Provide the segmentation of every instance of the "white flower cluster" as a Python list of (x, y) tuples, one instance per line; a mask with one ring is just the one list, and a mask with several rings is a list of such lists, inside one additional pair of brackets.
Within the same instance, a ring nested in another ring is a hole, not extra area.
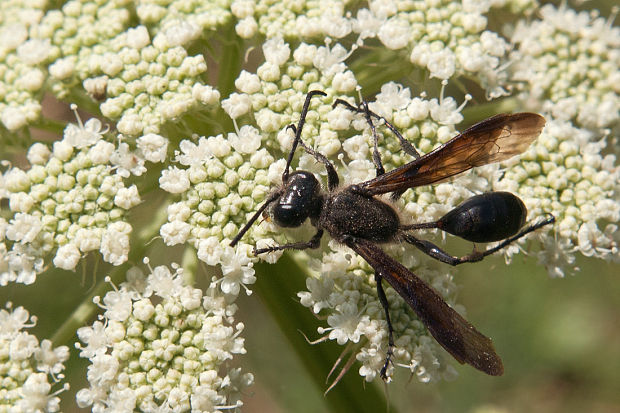
[(167, 37), (171, 40), (177, 40), (176, 44), (183, 44), (190, 40), (194, 40), (202, 36), (207, 32), (226, 24), (231, 20), (230, 0), (202, 1), (171, 0), (164, 3), (157, 0), (144, 0), (136, 4), (136, 13), (142, 24), (153, 26), (159, 26), (159, 31), (165, 31)]
[(426, 69), (431, 77), (446, 79), (456, 76), (465, 76), (476, 79), (486, 91), (489, 98), (495, 98), (509, 94), (505, 89), (506, 77), (502, 64), (510, 45), (496, 33), (487, 30), (487, 15), (492, 7), (504, 7), (509, 3), (510, 8), (519, 10), (534, 9), (534, 1), (519, 2), (428, 0), (413, 2), (403, 2), (379, 0), (368, 1), (368, 7), (356, 8), (356, 17), (346, 7), (354, 2), (339, 1), (301, 2), (288, 0), (273, 4), (269, 1), (234, 0), (232, 4), (232, 12), (238, 20), (236, 28), (237, 34), (244, 38), (254, 37), (257, 31), (269, 38), (280, 37), (306, 39), (327, 36), (340, 39), (353, 33), (357, 34), (360, 40), (376, 38), (387, 48), (393, 50), (406, 49), (411, 63)]
[[(243, 71), (235, 83), (241, 93), (234, 93), (221, 103), (224, 109), (233, 119), (253, 121), (249, 115), (253, 112), (257, 127), (244, 125), (235, 133), (200, 138), (197, 142), (183, 141), (175, 159), (186, 168), (170, 167), (161, 174), (160, 185), (165, 191), (182, 195), (182, 200), (168, 208), (168, 223), (162, 227), (161, 234), (167, 244), (172, 245), (189, 240), (198, 250), (199, 258), (210, 265), (223, 264), (224, 275), (227, 279), (228, 264), (243, 265), (237, 272), (240, 278), (253, 282), (253, 272), (249, 272), (249, 246), (237, 248), (235, 252), (227, 246), (259, 204), (264, 200), (272, 185), (282, 173), (283, 161), (276, 161), (265, 148), (259, 149), (263, 141), (278, 134), (283, 153), (291, 143), (291, 137), (282, 130), (299, 115), (306, 93), (314, 87), (329, 91), (352, 91), (356, 85), (353, 75), (340, 60), (342, 49), (333, 50), (302, 44), (294, 51), (292, 62), (289, 46), (280, 39), (267, 41), (263, 49), (267, 61), (257, 69), (257, 75)], [(318, 133), (309, 117), (304, 133), (309, 143), (313, 142), (323, 151), (334, 155), (340, 148), (340, 143), (334, 131), (327, 128)], [(267, 238), (265, 229), (253, 229), (249, 235), (255, 240)], [(328, 103), (322, 103), (319, 110), (325, 113), (332, 110)], [(317, 67), (326, 67), (322, 75)], [(277, 241), (285, 241), (280, 234)]]
[(514, 32), (511, 40), (519, 46), (511, 55), (513, 79), (522, 83), (522, 99), (534, 110), (541, 110), (551, 114), (557, 120), (570, 120), (576, 126), (592, 129), (611, 128), (617, 131), (620, 121), (620, 28), (612, 26), (611, 22), (593, 13), (573, 11), (564, 4), (558, 8), (550, 3), (540, 9), (541, 19), (528, 22), (521, 21)]
[[(254, 381), (251, 373), (243, 373), (238, 368), (222, 370), (223, 366), (237, 354), (245, 354), (244, 340), (240, 335), (244, 327), (242, 323), (235, 324), (236, 305), (229, 303), (213, 283), (206, 292), (184, 284), (182, 269), (172, 264), (173, 272), (166, 266), (155, 267), (147, 276), (136, 266), (127, 272), (127, 281), (105, 295), (102, 302), (95, 300), (105, 311), (102, 321), (96, 321), (92, 326), (80, 328), (77, 335), (84, 345), (76, 344), (81, 357), (90, 359), (87, 376), (90, 386), (77, 392), (77, 402), (80, 407), (92, 406), (93, 411), (164, 411), (187, 412), (193, 411), (210, 412), (241, 406), (240, 395)], [(220, 376), (222, 371), (226, 371), (226, 376)]]
[(132, 136), (158, 132), (164, 123), (196, 110), (217, 105), (220, 94), (211, 87), (203, 84), (201, 78), (207, 69), (203, 54), (190, 56), (183, 46), (230, 19), (230, 12), (224, 8), (225, 4), (203, 2), (188, 8), (186, 4), (178, 4), (177, 13), (170, 13), (175, 5), (169, 4), (164, 7), (155, 2), (149, 3), (142, 2), (138, 7), (138, 15), (147, 24), (160, 23), (152, 39), (146, 26), (129, 27), (131, 15), (127, 0), (117, 0), (99, 4), (89, 1), (73, 1), (43, 14), (44, 3), (38, 11), (28, 2), (6, 10), (0, 21), (14, 21), (11, 25), (3, 24), (1, 33), (0, 64), (1, 73), (0, 119), (9, 130), (16, 130), (39, 119), (41, 91), (49, 74), (48, 86), (58, 97), (65, 98), (81, 83), (94, 99), (101, 101), (100, 112), (108, 118), (118, 120), (117, 127), (120, 132)]
[(552, 276), (563, 276), (566, 268), (571, 268), (574, 261), (573, 253), (578, 251), (585, 256), (620, 262), (620, 234), (617, 227), (620, 222), (620, 172), (614, 155), (601, 153), (606, 145), (604, 139), (595, 140), (595, 133), (574, 127), (569, 121), (549, 119), (542, 134), (522, 156), (518, 161), (507, 161), (512, 166), (505, 170), (504, 177), (494, 185), (494, 190), (507, 190), (519, 195), (528, 208), (530, 217), (536, 217), (551, 212), (556, 218), (555, 229), (561, 240), (549, 240), (539, 254)]
[[(383, 309), (377, 298), (373, 270), (363, 259), (330, 241), (331, 250), (310, 261), (309, 267), (317, 273), (316, 277), (309, 277), (306, 282), (308, 291), (299, 293), (300, 302), (322, 318), (327, 320), (328, 327), (319, 329), (319, 333), (345, 347), (342, 354), (349, 353), (361, 363), (359, 373), (367, 381), (375, 380), (384, 364), (387, 350), (387, 326)], [(432, 337), (410, 308), (392, 288), (387, 288), (386, 293), (390, 308), (390, 318), (395, 331), (394, 365), (408, 369), (421, 382), (435, 381), (452, 378), (457, 374), (450, 362), (449, 357)], [(440, 270), (434, 268), (435, 264), (431, 262), (432, 267), (420, 265), (415, 259), (411, 248), (402, 246), (390, 247), (390, 254), (406, 265), (427, 282), (453, 306), (457, 289), (447, 268)], [(388, 369), (388, 375), (392, 375), (393, 365)]]
[[(271, 187), (280, 183), (285, 159), (276, 160), (260, 145), (278, 140), (274, 151), (284, 158), (291, 146), (292, 137), (286, 126), (297, 121), (307, 92), (314, 89), (323, 90), (329, 96), (313, 98), (303, 131), (304, 142), (334, 159), (343, 149), (345, 168), (339, 168), (345, 183), (369, 179), (376, 173), (369, 159), (373, 141), (369, 126), (364, 117), (340, 106), (332, 108), (331, 104), (337, 98), (347, 98), (357, 88), (357, 80), (342, 61), (348, 53), (341, 45), (317, 47), (303, 43), (291, 52), (288, 44), (279, 39), (270, 39), (263, 47), (266, 62), (259, 66), (255, 74), (243, 71), (236, 82), (238, 91), (222, 101), (223, 109), (236, 121), (256, 122), (257, 127), (246, 125), (225, 139), (223, 135), (182, 142), (175, 158), (183, 168), (171, 166), (161, 174), (160, 186), (167, 191), (181, 196), (181, 200), (168, 206), (168, 222), (162, 226), (160, 233), (169, 246), (189, 241), (198, 251), (198, 257), (209, 265), (221, 265), (223, 275), (220, 286), (223, 292), (237, 294), (241, 287), (254, 282), (252, 245), (260, 247), (309, 238), (312, 230), (308, 225), (288, 237), (285, 231), (266, 221), (254, 223), (235, 250), (227, 245), (247, 222), (267, 196)], [(312, 265), (319, 275), (308, 280), (309, 292), (299, 294), (303, 304), (327, 316), (328, 328), (320, 331), (341, 344), (356, 345), (352, 354), (363, 362), (362, 375), (372, 381), (383, 365), (387, 343), (387, 330), (371, 270), (359, 257), (351, 258), (347, 251), (330, 243), (331, 247), (309, 254), (319, 257)], [(370, 105), (371, 109), (393, 122), (407, 139), (423, 152), (428, 152), (456, 134), (454, 126), (462, 120), (461, 108), (453, 98), (441, 96), (437, 98), (412, 97), (410, 89), (388, 82)], [(450, 363), (438, 362), (444, 354), (402, 299), (389, 287), (388, 294), (394, 313), (395, 335), (398, 339), (395, 361), (413, 371), (422, 382), (453, 375)], [(409, 190), (404, 199), (410, 202), (405, 209), (412, 217), (412, 222), (436, 219), (475, 191), (487, 189), (496, 167), (487, 172), (487, 176), (470, 174), (453, 183)], [(397, 139), (381, 124), (377, 123), (383, 160), (387, 170), (410, 161), (412, 156), (404, 154)], [(421, 271), (440, 293), (452, 302), (455, 288), (448, 274), (423, 267)], [(299, 168), (325, 174), (324, 167), (299, 149)], [(278, 252), (261, 257), (273, 263), (278, 257)], [(402, 246), (394, 251), (402, 257)]]
[(65, 368), (64, 363), (69, 357), (69, 350), (67, 346), (52, 347), (51, 341), (47, 340), (39, 341), (37, 337), (22, 330), (33, 327), (36, 323), (36, 317), (30, 317), (29, 312), (22, 307), (13, 309), (10, 301), (4, 309), (0, 309), (0, 411), (15, 412), (58, 412), (60, 400), (58, 394), (68, 389), (68, 384), (64, 384), (60, 389), (52, 390), (64, 377), (62, 373)]
[(188, 56), (186, 49), (177, 43), (180, 39), (170, 39), (165, 31), (155, 36), (152, 41), (145, 26), (139, 26), (125, 32), (110, 41), (109, 49), (92, 53), (87, 60), (88, 64), (83, 67), (88, 70), (88, 78), (84, 83), (88, 90), (88, 81), (92, 81), (98, 89), (98, 81), (105, 85), (107, 99), (99, 106), (103, 115), (112, 119), (118, 119), (117, 127), (121, 133), (133, 136), (159, 132), (162, 125), (187, 113), (208, 106), (213, 106), (219, 102), (219, 93), (215, 89), (200, 82), (200, 76), (208, 70), (203, 55)]
[(196, 145), (190, 141), (182, 141), (176, 159), (187, 169), (181, 169), (173, 166), (163, 171), (160, 181), (161, 188), (173, 194), (181, 194), (182, 200), (168, 206), (168, 222), (161, 227), (160, 234), (167, 245), (181, 244), (188, 241), (198, 250), (198, 257), (209, 265), (221, 265), (223, 277), (221, 281), (222, 291), (226, 294), (238, 295), (241, 286), (249, 293), (246, 285), (254, 283), (255, 279), (250, 258), (250, 247), (234, 249), (227, 245), (240, 228), (231, 218), (245, 215), (242, 211), (250, 212), (257, 203), (257, 199), (264, 199), (269, 190), (269, 182), (267, 168), (275, 161), (264, 149), (256, 151), (260, 143), (260, 137), (255, 127), (243, 126), (238, 135), (227, 140), (221, 135), (208, 138), (201, 137)]
[(30, 284), (34, 282), (37, 274), (43, 271), (46, 259), (50, 253), (54, 253), (53, 262), (56, 267), (73, 270), (82, 256), (90, 251), (99, 250), (106, 261), (118, 266), (127, 260), (129, 249), (129, 236), (133, 227), (124, 220), (126, 211), (139, 203), (140, 199), (136, 186), (125, 187), (121, 173), (122, 164), (128, 167), (138, 157), (123, 144), (118, 147), (104, 140), (101, 122), (92, 118), (83, 126), (78, 117), (79, 125), (69, 124), (65, 129), (63, 139), (54, 143), (51, 150), (44, 144), (36, 143), (30, 147), (27, 156), (31, 166), (27, 171), (13, 166), (4, 172), (0, 181), (0, 198), (7, 198), (12, 217), (7, 221), (0, 218), (0, 285), (15, 282)]
[(47, 4), (45, 0), (28, 2), (28, 6), (21, 1), (16, 0), (3, 3), (0, 9), (0, 119), (4, 127), (10, 131), (17, 130), (39, 118), (41, 111), (40, 97), (47, 74), (45, 68), (49, 61), (58, 56), (59, 52), (57, 48), (53, 48), (49, 38), (37, 37), (29, 37), (29, 31), (40, 22)]

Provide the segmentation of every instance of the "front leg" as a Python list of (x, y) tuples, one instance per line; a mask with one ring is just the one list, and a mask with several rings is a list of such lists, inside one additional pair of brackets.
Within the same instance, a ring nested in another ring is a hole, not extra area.
[(309, 241), (305, 242), (296, 242), (287, 244), (264, 248), (259, 248), (261, 249), (254, 248), (253, 252), (255, 256), (256, 255), (282, 250), (291, 249), (301, 250), (308, 249), (315, 249), (319, 247), (321, 238), (323, 234), (323, 230), (319, 229), (315, 234)]
[[(319, 162), (323, 163), (326, 167), (328, 180), (328, 187), (330, 191), (335, 190), (339, 184), (339, 180), (338, 175), (334, 166), (327, 158), (326, 156), (306, 145), (304, 141), (299, 138), (298, 140), (299, 144), (306, 152), (312, 156)], [(291, 129), (296, 135), (297, 133), (296, 126), (292, 124), (287, 126), (287, 129)]]

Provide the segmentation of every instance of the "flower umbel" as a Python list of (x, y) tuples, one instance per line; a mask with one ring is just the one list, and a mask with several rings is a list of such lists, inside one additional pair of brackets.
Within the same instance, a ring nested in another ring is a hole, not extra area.
[(63, 139), (55, 142), (51, 151), (44, 144), (34, 143), (28, 152), (28, 159), (31, 164), (27, 171), (14, 167), (7, 168), (3, 177), (3, 186), (12, 218), (0, 221), (6, 250), (3, 258), (6, 268), (0, 275), (0, 285), (15, 282), (30, 284), (34, 282), (37, 274), (45, 270), (46, 260), (53, 254), (53, 264), (59, 268), (73, 270), (82, 256), (90, 251), (99, 250), (104, 260), (118, 266), (126, 261), (129, 250), (129, 235), (133, 229), (125, 219), (126, 212), (141, 201), (136, 185), (126, 187), (122, 176), (114, 166), (115, 145), (105, 140), (100, 121), (92, 119), (82, 125), (78, 117), (79, 125), (69, 124), (65, 130)]
[[(69, 384), (59, 385), (64, 377), (62, 373), (65, 368), (64, 363), (69, 357), (69, 350), (67, 346), (52, 347), (52, 343), (47, 339), (40, 342), (35, 336), (25, 331), (24, 328), (32, 328), (36, 323), (36, 317), (30, 317), (28, 311), (21, 307), (13, 309), (10, 301), (5, 308), (0, 310), (0, 363), (0, 377), (2, 384), (0, 391), (0, 409), (8, 411), (39, 411), (54, 412), (59, 411), (60, 394), (69, 389)], [(58, 390), (52, 390), (53, 385)]]
[(111, 409), (150, 411), (159, 409), (179, 411), (212, 411), (229, 406), (241, 406), (240, 391), (252, 383), (254, 377), (249, 373), (240, 374), (239, 369), (233, 369), (225, 376), (220, 375), (221, 366), (236, 355), (245, 353), (244, 341), (240, 336), (244, 326), (234, 322), (235, 305), (226, 304), (226, 299), (213, 285), (205, 292), (186, 285), (182, 279), (183, 270), (173, 265), (174, 272), (164, 266), (153, 268), (147, 276), (137, 268), (131, 269), (131, 282), (126, 282), (104, 296), (102, 307), (106, 310), (101, 320), (78, 330), (78, 336), (84, 345), (76, 345), (82, 357), (91, 360), (87, 376), (91, 387), (78, 391), (77, 402), (82, 407), (92, 406), (94, 410)]
[[(254, 299), (253, 288), (260, 292), (263, 260), (282, 267), (282, 250), (256, 256), (253, 249), (309, 240), (316, 231), (309, 221), (297, 228), (278, 228), (266, 212), (250, 225), (234, 248), (229, 244), (281, 184), (297, 123), (309, 90), (324, 91), (310, 102), (301, 137), (306, 145), (333, 163), (343, 187), (375, 178), (373, 133), (364, 114), (335, 103), (338, 98), (355, 105), (365, 96), (370, 110), (391, 123), (422, 156), (432, 151), (472, 124), (501, 112), (535, 111), (547, 119), (543, 133), (522, 155), (501, 163), (478, 167), (445, 181), (409, 189), (391, 204), (405, 225), (435, 221), (464, 201), (485, 191), (508, 191), (520, 197), (528, 209), (528, 222), (553, 214), (557, 223), (529, 234), (501, 251), (508, 262), (518, 255), (533, 255), (552, 277), (574, 272), (580, 256), (619, 263), (620, 173), (618, 162), (620, 33), (611, 16), (526, 0), (393, 2), (221, 0), (205, 1), (13, 1), (6, 2), (0, 11), (0, 251), (0, 295), (8, 301), (15, 283), (24, 284), (37, 301), (51, 298), (39, 280), (67, 270), (93, 275), (95, 302), (87, 296), (70, 317), (53, 327), (66, 339), (77, 331), (80, 355), (89, 360), (88, 387), (78, 392), (78, 403), (95, 411), (206, 411), (239, 410), (253, 376), (237, 366), (237, 354), (244, 354), (243, 324), (235, 320), (237, 304)], [(367, 381), (377, 380), (388, 351), (388, 329), (373, 270), (356, 252), (324, 236), (320, 247), (296, 255), (306, 271), (306, 289), (297, 293), (302, 307), (320, 319), (319, 341), (331, 340), (342, 347), (344, 371), (358, 363), (359, 374)], [(37, 408), (53, 411), (68, 392), (55, 393), (50, 384), (62, 377), (63, 359), (49, 343), (20, 331), (28, 323), (25, 310), (8, 308), (0, 314), (12, 332), (9, 353), (23, 368), (10, 364), (10, 398), (28, 400)], [(406, 302), (384, 282), (395, 339), (394, 353), (387, 374), (391, 379), (398, 368), (408, 370), (422, 382), (454, 377), (453, 360), (436, 342)], [(461, 313), (454, 268), (434, 261), (407, 243), (379, 246), (432, 287), (447, 303)], [(376, 118), (377, 148), (387, 172), (415, 159), (385, 123)], [(291, 158), (290, 169), (309, 171), (327, 188), (325, 165), (299, 146)], [(84, 115), (68, 123), (52, 111), (65, 106), (62, 102), (75, 102)], [(144, 256), (158, 257), (149, 271), (125, 267)], [(415, 234), (443, 247), (444, 235), (425, 228)], [(84, 328), (100, 312), (99, 320)]]

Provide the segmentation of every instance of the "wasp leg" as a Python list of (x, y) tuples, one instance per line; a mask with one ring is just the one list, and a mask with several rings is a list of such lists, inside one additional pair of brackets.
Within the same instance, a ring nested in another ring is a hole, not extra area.
[(261, 249), (254, 248), (253, 253), (255, 255), (282, 250), (291, 249), (301, 250), (308, 249), (315, 249), (319, 247), (321, 238), (323, 234), (323, 230), (318, 230), (316, 234), (307, 242), (297, 242), (264, 248), (259, 248)]

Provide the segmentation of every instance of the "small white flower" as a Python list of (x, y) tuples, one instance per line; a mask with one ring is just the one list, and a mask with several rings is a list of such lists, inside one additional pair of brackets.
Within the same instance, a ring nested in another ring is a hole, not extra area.
[(154, 294), (160, 297), (165, 298), (177, 295), (183, 287), (183, 279), (175, 273), (171, 272), (169, 268), (165, 266), (157, 266), (147, 278), (147, 287), (144, 294), (148, 297), (152, 294)]
[(81, 257), (80, 251), (77, 246), (72, 243), (70, 243), (63, 246), (59, 247), (53, 260), (54, 265), (59, 268), (67, 270), (74, 270), (79, 261)]
[(77, 329), (77, 335), (80, 340), (88, 346), (84, 347), (79, 345), (75, 346), (82, 351), (80, 351), (80, 356), (90, 358), (96, 354), (106, 350), (104, 349), (108, 343), (108, 340), (105, 334), (105, 325), (99, 321), (95, 321), (92, 326), (82, 327)]
[(152, 133), (149, 133), (137, 139), (137, 147), (140, 149), (146, 160), (154, 163), (166, 161), (168, 143), (168, 139), (160, 135)]
[(349, 53), (342, 45), (336, 44), (334, 47), (330, 48), (326, 46), (322, 46), (318, 48), (312, 62), (316, 68), (328, 75), (332, 75), (344, 71), (345, 67), (343, 61), (348, 57)]
[(334, 289), (334, 284), (333, 279), (326, 277), (322, 277), (320, 280), (309, 276), (306, 280), (306, 286), (309, 292), (301, 292), (297, 294), (300, 299), (301, 304), (307, 307), (312, 307), (312, 311), (317, 314), (324, 308), (330, 308), (331, 306), (329, 299), (331, 294)]
[(358, 183), (374, 178), (376, 173), (375, 171), (374, 164), (370, 160), (366, 159), (353, 159), (347, 166), (346, 170), (343, 172), (343, 176), (346, 180), (346, 182), (350, 182), (351, 184)]
[(160, 187), (164, 190), (168, 192), (177, 194), (182, 193), (188, 190), (190, 186), (190, 182), (187, 175), (187, 171), (180, 169), (173, 165), (172, 167), (162, 171), (162, 174), (159, 180)]
[(105, 317), (110, 320), (119, 321), (126, 321), (132, 312), (132, 300), (130, 294), (122, 290), (119, 291), (111, 291), (107, 292), (103, 299), (103, 305), (102, 307), (106, 309), (105, 313)]
[(115, 265), (119, 265), (123, 263), (127, 260), (130, 247), (129, 242), (129, 234), (131, 231), (131, 225), (119, 221), (111, 224), (107, 227), (102, 237), (100, 251), (105, 261)]
[(179, 244), (186, 242), (190, 234), (191, 230), (191, 225), (185, 222), (173, 220), (161, 226), (160, 230), (160, 234), (162, 238), (166, 245), (171, 246)]
[(218, 103), (220, 98), (220, 92), (208, 85), (204, 85), (197, 83), (192, 87), (192, 97), (199, 102), (205, 105), (214, 105)]
[(47, 145), (40, 143), (34, 143), (29, 149), (27, 154), (27, 158), (31, 165), (42, 165), (46, 164), (49, 159), (51, 155), (51, 152)]
[(241, 38), (248, 39), (254, 36), (258, 29), (258, 24), (253, 16), (249, 16), (239, 20), (235, 27), (235, 31)]
[(141, 49), (146, 46), (150, 44), (150, 36), (146, 27), (142, 25), (136, 27), (127, 29), (127, 45), (132, 48), (137, 49)]
[(130, 149), (128, 144), (122, 141), (110, 157), (110, 163), (118, 167), (117, 173), (125, 178), (129, 177), (130, 173), (137, 176), (141, 176), (146, 170), (144, 166), (144, 159), (132, 151)]
[(149, 321), (155, 312), (155, 308), (151, 301), (147, 299), (141, 299), (133, 303), (133, 316), (137, 318), (138, 320), (143, 321)]
[[(119, 132), (126, 135), (133, 136), (137, 135), (141, 133), (145, 130), (145, 125), (142, 118), (136, 113), (130, 113), (126, 112), (117, 123), (117, 128)], [(181, 108), (175, 113), (171, 113), (167, 114), (167, 117), (173, 117), (180, 116), (181, 111), (186, 108)], [(169, 100), (167, 109), (174, 107)]]
[(256, 152), (261, 145), (261, 137), (257, 129), (248, 125), (244, 125), (239, 130), (238, 134), (228, 133), (228, 140), (233, 148), (238, 152), (244, 154), (251, 154)]
[(179, 20), (171, 23), (164, 29), (163, 34), (166, 38), (170, 46), (180, 46), (188, 43), (198, 38), (201, 33), (200, 27), (190, 21), (183, 19), (185, 20)]
[(460, 123), (462, 121), (463, 117), (460, 112), (460, 108), (458, 108), (456, 102), (451, 96), (440, 100), (439, 102), (434, 99), (429, 102), (429, 111), (433, 120), (440, 124), (452, 125)]
[(188, 205), (183, 202), (179, 202), (177, 203), (173, 203), (168, 206), (167, 211), (168, 216), (169, 220), (174, 221), (178, 221), (185, 222), (190, 218), (192, 211)]
[(41, 341), (40, 348), (35, 351), (35, 359), (38, 361), (37, 370), (48, 374), (59, 375), (64, 369), (63, 363), (68, 359), (70, 354), (67, 346), (60, 346), (53, 349), (51, 340), (46, 339)]
[(67, 79), (74, 75), (75, 69), (75, 63), (74, 59), (70, 58), (57, 59), (53, 64), (49, 66), (49, 71), (50, 75), (59, 80)]
[(231, 150), (231, 145), (221, 134), (214, 137), (209, 137), (206, 141), (207, 147), (212, 155), (218, 158), (223, 158), (230, 154)]
[(349, 93), (355, 90), (358, 85), (357, 81), (352, 71), (348, 70), (347, 71), (336, 73), (332, 81), (333, 88), (337, 91), (341, 93)]
[(295, 61), (299, 64), (304, 66), (308, 66), (312, 65), (317, 53), (318, 49), (316, 45), (307, 44), (302, 42), (295, 50), (293, 53), (293, 57)]
[(282, 66), (289, 59), (290, 53), (290, 48), (288, 44), (284, 42), (283, 38), (273, 38), (267, 40), (262, 47), (264, 56), (266, 61), (274, 64), (278, 66)]
[(376, 37), (380, 29), (383, 27), (384, 19), (377, 16), (368, 9), (364, 8), (359, 9), (355, 18), (352, 23), (352, 30), (360, 35), (361, 39)]
[(18, 56), (26, 63), (33, 66), (43, 62), (47, 59), (52, 48), (50, 39), (30, 39), (20, 45), (17, 49)]
[(256, 122), (259, 128), (264, 132), (274, 132), (280, 129), (282, 122), (281, 115), (267, 108), (264, 108), (255, 113)]
[(114, 144), (101, 140), (99, 140), (96, 144), (91, 147), (88, 152), (88, 156), (94, 164), (107, 164), (110, 160), (115, 150)]
[(332, 340), (336, 340), (339, 345), (343, 345), (349, 341), (356, 343), (359, 341), (363, 331), (358, 327), (364, 322), (368, 322), (368, 316), (362, 316), (354, 303), (347, 302), (342, 304), (337, 308), (335, 313), (329, 316), (327, 321), (331, 328), (329, 329), (319, 328), (320, 335), (326, 331), (331, 330), (328, 337)]
[(259, 77), (257, 74), (253, 74), (244, 70), (243, 69), (235, 81), (235, 85), (238, 90), (244, 93), (249, 94), (253, 94), (259, 92), (261, 88), (261, 82)]
[(235, 249), (228, 247), (222, 256), (222, 271), (223, 277), (221, 281), (221, 289), (225, 294), (238, 295), (242, 284), (248, 294), (251, 293), (244, 284), (253, 284), (256, 279), (250, 258), (248, 256), (246, 251), (240, 248)]
[(97, 384), (99, 386), (108, 386), (115, 378), (120, 362), (110, 355), (102, 353), (97, 353), (91, 358), (92, 364), (88, 367), (87, 376), (89, 382)]
[(24, 243), (29, 243), (33, 242), (41, 230), (42, 226), (41, 219), (37, 216), (24, 213), (16, 213), (6, 229), (6, 238), (13, 241)]
[[(101, 135), (107, 131), (103, 129), (103, 126), (100, 120), (96, 118), (92, 118), (86, 121), (86, 123), (82, 126), (82, 121), (77, 113), (77, 110), (73, 106), (78, 121), (78, 125), (71, 123), (65, 128), (63, 141), (76, 148), (81, 149), (93, 145), (99, 141), (102, 137)], [(56, 148), (54, 145), (54, 155), (56, 155)]]
[(251, 106), (251, 101), (249, 96), (245, 93), (241, 94), (236, 93), (232, 93), (227, 99), (222, 100), (221, 104), (223, 109), (232, 119), (236, 119), (245, 114), (250, 110)]
[(274, 82), (280, 79), (281, 75), (279, 66), (274, 63), (270, 62), (265, 62), (257, 68), (257, 74), (262, 81), (269, 82)]
[(197, 145), (193, 142), (189, 140), (182, 140), (179, 146), (181, 152), (176, 152), (174, 160), (185, 166), (196, 165), (200, 165), (213, 156), (206, 138), (204, 137), (200, 137)]
[(35, 412), (40, 411), (58, 411), (60, 399), (52, 394), (50, 395), (51, 386), (48, 382), (46, 373), (35, 373), (28, 376), (21, 389), (22, 399), (17, 402), (15, 407), (22, 411), (31, 411)]
[(28, 121), (24, 113), (21, 108), (9, 106), (5, 106), (0, 114), (0, 119), (5, 127), (10, 131), (15, 131), (21, 128), (26, 125)]
[(197, 247), (198, 251), (198, 258), (207, 264), (213, 266), (222, 263), (222, 257), (226, 249), (221, 245), (219, 238), (213, 236), (205, 239), (200, 240)]
[(382, 24), (377, 36), (386, 47), (393, 50), (404, 48), (409, 43), (411, 34), (411, 28), (409, 23), (399, 18), (391, 18)]
[[(12, 211), (17, 212), (28, 213), (33, 207), (35, 203), (35, 198), (29, 194), (22, 192), (16, 193), (11, 193), (9, 199), (9, 207)], [(43, 198), (47, 198), (45, 191), (41, 197)], [(39, 193), (33, 187), (32, 193)], [(37, 195), (36, 200), (40, 199)]]
[(123, 187), (118, 190), (114, 198), (114, 204), (124, 209), (129, 209), (139, 204), (141, 201), (136, 185), (132, 185), (131, 187), (127, 188)]
[(103, 235), (104, 229), (100, 228), (81, 228), (75, 233), (74, 243), (79, 247), (80, 251), (85, 252), (96, 250), (100, 250), (101, 240)]
[(430, 72), (430, 77), (435, 77), (441, 79), (448, 79), (455, 73), (456, 69), (456, 58), (454, 54), (451, 50), (447, 49), (440, 50), (442, 51), (432, 53), (432, 54), (428, 61), (427, 66)]

